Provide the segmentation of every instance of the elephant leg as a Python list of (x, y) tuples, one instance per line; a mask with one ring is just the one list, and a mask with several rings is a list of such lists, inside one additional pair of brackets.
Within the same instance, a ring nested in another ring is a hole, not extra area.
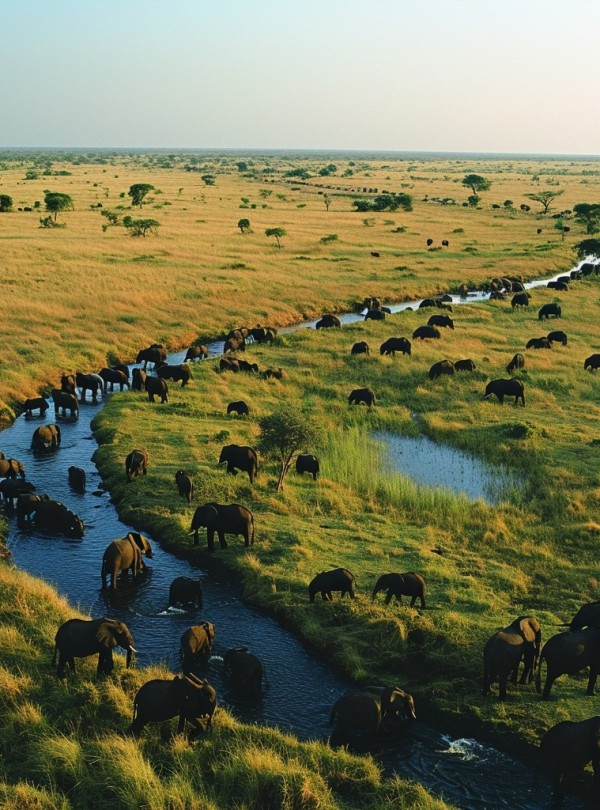
[(512, 670), (510, 674), (510, 682), (515, 685), (517, 684), (518, 672), (519, 662), (517, 662)]
[(228, 462), (227, 467), (227, 473), (235, 476), (236, 474), (237, 476), (238, 472), (232, 464)]
[[(214, 536), (215, 530), (211, 528), (207, 528), (207, 545), (208, 551), (213, 552), (214, 550)], [(195, 542), (197, 543), (197, 539)]]
[(542, 699), (546, 700), (549, 699), (551, 689), (554, 682), (556, 676), (554, 676), (548, 673), (546, 679), (542, 694)]
[(218, 534), (220, 546), (223, 550), (224, 549), (228, 547), (227, 541), (226, 543), (224, 532), (220, 530), (218, 530)]
[(595, 693), (595, 688), (597, 677), (597, 671), (592, 667), (590, 667), (590, 672), (586, 694), (589, 696), (593, 696)]
[(507, 690), (508, 672), (501, 672), (498, 679), (499, 681), (499, 696), (498, 694), (499, 699), (503, 701), (507, 699)]
[[(387, 594), (384, 601), (385, 605), (389, 605), (393, 596), (394, 596), (393, 590), (390, 588), (387, 592)], [(396, 595), (397, 600), (399, 598), (397, 594)]]
[(417, 597), (415, 594), (411, 599), (410, 605), (412, 608), (415, 604)]

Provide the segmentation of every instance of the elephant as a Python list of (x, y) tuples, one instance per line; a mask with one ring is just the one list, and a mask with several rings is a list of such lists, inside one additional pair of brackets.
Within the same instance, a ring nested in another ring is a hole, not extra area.
[(239, 372), (240, 368), (238, 359), (233, 357), (222, 357), (219, 362), (219, 370), (224, 371), (229, 370), (235, 373)]
[(148, 455), (146, 450), (142, 448), (133, 450), (126, 456), (125, 465), (127, 481), (131, 482), (133, 478), (138, 476), (140, 472), (144, 475), (147, 475)]
[(230, 331), (226, 336), (225, 340), (235, 339), (241, 341), (246, 340), (250, 335), (250, 330), (246, 327), (241, 327), (239, 328), (230, 330)]
[(472, 372), (476, 370), (476, 366), (474, 362), (470, 359), (462, 359), (454, 362), (454, 368), (457, 373), (462, 371), (467, 372)]
[(424, 298), (419, 304), (418, 309), (425, 308), (434, 308), (439, 307), (439, 303), (433, 298)]
[(429, 372), (429, 379), (432, 380), (438, 379), (437, 378), (442, 375), (454, 375), (455, 371), (454, 364), (450, 361), (446, 359), (438, 362), (432, 365)]
[(532, 348), (537, 350), (538, 349), (551, 349), (551, 342), (544, 336), (539, 338), (531, 338), (527, 343), (525, 348), (528, 349)]
[(51, 397), (53, 401), (56, 417), (59, 418), (61, 409), (62, 409), (62, 417), (66, 418), (68, 410), (70, 418), (76, 418), (79, 414), (79, 405), (76, 394), (57, 389), (53, 389), (51, 393)]
[(600, 366), (600, 353), (596, 353), (591, 355), (585, 360), (584, 365), (584, 370), (590, 369), (590, 371), (597, 370)]
[(369, 388), (361, 388), (355, 389), (349, 394), (348, 401), (350, 405), (354, 404), (358, 405), (363, 403), (369, 408), (376, 403), (376, 398), (374, 392)]
[(584, 277), (581, 271), (577, 269), (573, 269), (575, 270), (571, 270), (569, 275), (571, 280), (580, 280)]
[(182, 635), (180, 641), (180, 650), (183, 661), (183, 672), (189, 672), (192, 668), (195, 656), (201, 654), (206, 656), (210, 655), (212, 645), (215, 635), (215, 628), (213, 624), (207, 621), (204, 621), (199, 624), (188, 628)]
[(557, 278), (557, 282), (567, 284), (572, 280), (570, 275), (564, 275)]
[(525, 362), (524, 355), (520, 353), (516, 353), (508, 364), (506, 368), (507, 373), (511, 374), (513, 371), (518, 370), (524, 368)]
[(174, 579), (171, 583), (169, 590), (169, 607), (180, 605), (184, 607), (192, 607), (201, 608), (203, 605), (203, 596), (201, 582), (185, 576), (181, 576)]
[(344, 738), (348, 735), (361, 734), (375, 735), (380, 729), (382, 720), (381, 697), (373, 692), (365, 690), (341, 697), (333, 706), (330, 717), (330, 724), (334, 726), (334, 732), (332, 736), (335, 739)]
[(47, 401), (44, 397), (28, 398), (23, 404), (22, 408), (23, 408), (26, 417), (33, 417), (33, 410), (39, 410), (40, 417), (44, 417), (49, 405)]
[(78, 492), (84, 492), (86, 487), (86, 475), (85, 470), (77, 466), (70, 466), (68, 469), (68, 481), (71, 488)]
[(127, 651), (126, 666), (130, 667), (133, 653), (135, 653), (134, 640), (127, 626), (121, 621), (104, 617), (93, 620), (70, 619), (60, 626), (55, 637), (55, 647), (52, 665), (57, 664), (57, 677), (61, 679), (65, 678), (65, 666), (69, 666), (73, 674), (75, 674), (75, 658), (87, 657), (98, 653), (97, 675), (109, 675), (114, 669), (113, 654), (113, 649), (119, 646)]
[(454, 324), (453, 320), (449, 316), (443, 315), (433, 315), (428, 319), (427, 326), (444, 327), (448, 327), (452, 330), (454, 330)]
[(365, 686), (362, 691), (372, 694), (378, 697), (380, 701), (381, 720), (384, 725), (388, 727), (397, 727), (409, 721), (416, 720), (416, 711), (413, 697), (399, 687)]
[(387, 314), (381, 309), (368, 309), (364, 316), (364, 320), (384, 320)]
[(143, 369), (135, 368), (132, 371), (132, 379), (131, 390), (144, 391), (146, 386), (147, 374)]
[(257, 363), (253, 363), (240, 359), (239, 358), (238, 363), (239, 370), (252, 373), (259, 373), (259, 367)]
[(564, 347), (568, 344), (568, 340), (567, 336), (565, 332), (560, 330), (550, 332), (547, 336), (547, 339), (550, 343), (555, 342), (561, 343)]
[(210, 729), (213, 715), (217, 704), (217, 696), (215, 690), (206, 680), (201, 680), (191, 673), (186, 675), (177, 675), (172, 680), (156, 679), (146, 682), (138, 691), (134, 699), (133, 720), (127, 732), (138, 737), (144, 726), (150, 722), (162, 722), (179, 715), (178, 733), (184, 732), (186, 720), (195, 730), (192, 734), (193, 738), (202, 730), (201, 719), (206, 717), (206, 731)]
[(0, 477), (9, 479), (13, 479), (19, 476), (23, 479), (25, 478), (25, 468), (22, 462), (14, 458), (6, 459), (3, 457), (0, 461)]
[(279, 380), (287, 378), (287, 373), (284, 369), (280, 367), (276, 368), (271, 367), (264, 370), (262, 374), (262, 379), (277, 379)]
[(506, 297), (506, 292), (503, 290), (492, 290), (490, 294), (490, 300), (504, 300)]
[(321, 319), (317, 321), (315, 325), (315, 329), (320, 330), (318, 329), (326, 328), (341, 327), (341, 323), (340, 319), (336, 316), (332, 314), (324, 314)]
[(495, 393), (501, 405), (503, 404), (504, 396), (514, 396), (515, 400), (514, 404), (517, 405), (520, 398), (522, 406), (525, 406), (524, 385), (520, 380), (512, 379), (498, 379), (489, 382), (486, 387), (484, 398), (485, 400)]
[(237, 471), (240, 470), (247, 472), (251, 484), (253, 484), (258, 470), (258, 459), (256, 450), (249, 446), (242, 446), (235, 444), (231, 444), (222, 448), (218, 464), (222, 464), (227, 463), (227, 473), (237, 476)]
[(61, 434), (60, 427), (53, 423), (36, 428), (32, 437), (31, 448), (34, 452), (56, 450), (60, 446), (61, 440)]
[(411, 355), (411, 344), (409, 340), (403, 336), (399, 338), (390, 338), (380, 345), (380, 355), (390, 355), (395, 356), (396, 351), (403, 352), (401, 353)]
[(230, 337), (225, 340), (224, 344), (223, 353), (226, 354), (239, 351), (244, 352), (246, 348), (246, 342), (244, 338)]
[(561, 317), (561, 308), (559, 304), (555, 303), (548, 303), (543, 305), (540, 309), (538, 313), (538, 320), (546, 319), (550, 317), (559, 318)]
[(184, 363), (190, 362), (194, 362), (199, 360), (203, 360), (207, 358), (209, 353), (207, 346), (202, 344), (198, 344), (191, 346), (187, 349), (186, 354), (184, 358)]
[(148, 395), (148, 400), (153, 403), (155, 401), (154, 397), (159, 395), (161, 403), (168, 403), (168, 387), (167, 382), (163, 379), (147, 376), (145, 383), (145, 389)]
[(422, 325), (415, 329), (412, 335), (413, 339), (437, 339), (441, 338), (441, 334), (437, 328), (438, 327), (432, 326)]
[(134, 578), (144, 570), (145, 566), (142, 557), (152, 558), (152, 548), (146, 537), (136, 532), (129, 532), (125, 538), (113, 541), (105, 550), (102, 561), (101, 573), (102, 589), (106, 589), (106, 577), (110, 576), (110, 587), (114, 590), (117, 586), (117, 578), (120, 573), (131, 570)]
[(594, 696), (594, 690), (597, 677), (600, 670), (600, 629), (592, 626), (575, 632), (565, 632), (557, 634), (548, 640), (541, 653), (536, 674), (536, 692), (541, 692), (541, 666), (545, 659), (547, 666), (547, 675), (542, 695), (542, 699), (548, 699), (554, 681), (563, 674), (574, 674), (589, 665), (590, 669), (586, 695)]
[(296, 462), (296, 473), (302, 475), (306, 472), (312, 474), (314, 482), (317, 480), (317, 476), (320, 471), (320, 464), (318, 459), (315, 455), (304, 453), (298, 455)]
[(261, 343), (266, 342), (271, 343), (274, 341), (277, 331), (277, 330), (271, 327), (257, 327), (249, 330), (249, 334), (257, 343)]
[(579, 270), (583, 276), (588, 276), (594, 274), (598, 275), (599, 269), (599, 265), (596, 263), (586, 262), (580, 266)]
[(5, 509), (9, 509), (13, 508), (15, 502), (24, 494), (28, 494), (36, 490), (34, 484), (23, 479), (7, 478), (0, 482), (0, 495), (4, 503)]
[(529, 307), (529, 294), (525, 292), (519, 292), (512, 297), (511, 302), (511, 307), (514, 308), (518, 306), (523, 307)]
[(260, 693), (265, 677), (264, 666), (260, 659), (249, 651), (247, 647), (238, 647), (227, 650), (223, 660), (224, 673), (233, 688), (241, 692)]
[(194, 544), (197, 545), (199, 528), (207, 527), (207, 547), (210, 552), (214, 551), (214, 533), (218, 535), (221, 548), (227, 548), (224, 534), (243, 535), (245, 548), (254, 543), (254, 519), (252, 513), (244, 506), (237, 504), (223, 505), (211, 502), (200, 506), (196, 510), (193, 517), (191, 527), (191, 533), (194, 537)]
[(562, 784), (567, 775), (582, 769), (591, 761), (594, 775), (594, 792), (598, 795), (600, 783), (600, 716), (595, 716), (583, 721), (562, 721), (553, 726), (541, 737), (539, 754), (540, 768), (552, 782), (554, 799), (559, 802), (563, 798)]
[(162, 362), (166, 362), (167, 358), (167, 353), (163, 346), (159, 344), (153, 344), (153, 345), (145, 349), (140, 350), (136, 358), (136, 364), (143, 364), (144, 369), (146, 369), (149, 362), (155, 366)]
[(353, 600), (355, 597), (355, 577), (351, 572), (344, 568), (339, 568), (329, 571), (318, 573), (308, 585), (310, 603), (314, 602), (316, 594), (320, 592), (323, 601), (332, 601), (332, 591), (340, 591), (342, 599), (347, 593)]
[(89, 389), (92, 395), (92, 399), (95, 403), (99, 394), (101, 399), (104, 386), (104, 380), (96, 373), (84, 374), (80, 372), (76, 372), (75, 378), (76, 384), (80, 391), (80, 402), (84, 402), (86, 398), (86, 391)]
[(234, 412), (241, 416), (242, 415), (249, 415), (249, 410), (248, 406), (244, 400), (229, 403), (227, 407), (227, 413), (228, 415)]
[(513, 280), (511, 283), (511, 286), (510, 291), (513, 293), (523, 293), (525, 292), (525, 288), (522, 282)]
[(190, 367), (184, 363), (177, 365), (162, 364), (158, 367), (156, 372), (158, 377), (162, 380), (170, 380), (174, 382), (181, 382), (181, 386), (182, 388), (187, 385), (192, 378)]
[(194, 490), (192, 478), (182, 470), (178, 470), (175, 474), (175, 479), (178, 490), (180, 496), (185, 497), (188, 503), (191, 503)]
[(108, 385), (110, 384), (110, 390), (113, 391), (115, 385), (119, 385), (122, 392), (125, 385), (125, 387), (129, 388), (129, 377), (122, 370), (105, 367), (97, 374), (102, 378), (104, 386), (104, 392), (106, 393), (108, 389)]
[(19, 524), (22, 528), (27, 527), (33, 528), (37, 531), (62, 533), (71, 538), (81, 539), (84, 533), (84, 525), (80, 518), (63, 504), (45, 497), (35, 501), (26, 496), (22, 501), (20, 496), (17, 505), (17, 515)]
[(490, 685), (498, 679), (499, 683), (499, 700), (506, 700), (507, 694), (506, 690), (508, 679), (512, 674), (512, 683), (516, 683), (519, 664), (523, 659), (524, 667), (519, 683), (524, 684), (530, 683), (540, 654), (542, 636), (540, 624), (535, 617), (527, 616), (521, 616), (513, 621), (510, 625), (499, 631), (490, 638), (485, 645), (484, 652), (483, 696), (490, 695)]
[(363, 354), (369, 355), (370, 353), (369, 347), (367, 341), (361, 341), (356, 343), (352, 346), (351, 353), (352, 355)]
[(559, 291), (569, 291), (568, 283), (562, 281), (554, 280), (556, 281), (551, 281), (547, 283), (547, 288), (553, 289)]
[(582, 606), (571, 622), (569, 628), (572, 632), (577, 631), (585, 627), (595, 627), (600, 628), (600, 600), (598, 600), (593, 602), (587, 603)]
[(76, 395), (77, 393), (77, 388), (76, 384), (75, 375), (71, 374), (63, 374), (61, 377), (61, 389), (59, 390)]
[(425, 596), (426, 592), (426, 586), (424, 578), (421, 575), (413, 572), (400, 573), (390, 573), (380, 576), (372, 592), (372, 599), (374, 599), (380, 591), (387, 589), (387, 594), (385, 600), (387, 606), (395, 595), (398, 602), (402, 603), (402, 595), (411, 596), (410, 606), (413, 607), (418, 597), (419, 598), (422, 610), (426, 608)]

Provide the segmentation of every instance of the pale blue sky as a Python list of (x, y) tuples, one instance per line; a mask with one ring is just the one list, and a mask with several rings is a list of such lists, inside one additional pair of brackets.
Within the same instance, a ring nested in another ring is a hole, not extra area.
[(0, 146), (113, 146), (117, 147), (366, 149), (600, 154), (600, 49), (596, 40), (600, 29), (600, 2), (593, 0), (240, 0), (0, 0)]

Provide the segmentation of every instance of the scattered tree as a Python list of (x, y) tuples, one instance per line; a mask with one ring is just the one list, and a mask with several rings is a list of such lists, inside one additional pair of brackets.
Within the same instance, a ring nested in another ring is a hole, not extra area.
[(547, 190), (541, 192), (525, 194), (525, 197), (541, 204), (542, 206), (542, 214), (546, 214), (550, 209), (550, 205), (553, 200), (565, 192), (562, 190), (555, 191)]
[(245, 172), (248, 170), (248, 166), (247, 162), (243, 161), (240, 161), (236, 163), (237, 168), (240, 173)]
[(473, 194), (468, 196), (467, 201), (469, 206), (476, 207), (479, 203), (481, 199), (477, 194)]
[(575, 219), (585, 224), (586, 228), (586, 233), (591, 234), (597, 234), (600, 229), (600, 204), (579, 203), (575, 205), (573, 209), (575, 215)]
[(44, 199), (46, 210), (53, 214), (54, 221), (56, 221), (58, 213), (65, 210), (73, 210), (73, 201), (69, 194), (46, 191)]
[(250, 220), (246, 218), (243, 218), (239, 220), (237, 225), (241, 232), (241, 233), (245, 233), (246, 231), (250, 230), (251, 224), (250, 225)]
[(265, 230), (265, 234), (268, 238), (272, 236), (276, 239), (278, 247), (281, 248), (280, 239), (288, 234), (285, 229), (281, 227), (277, 227), (275, 228), (269, 228)]
[(13, 204), (12, 198), (8, 195), (0, 194), (0, 212), (4, 213), (11, 211)]
[(205, 184), (205, 185), (210, 186), (215, 185), (215, 179), (214, 175), (206, 174), (201, 176), (201, 178)]
[(144, 237), (149, 233), (157, 233), (157, 230), (160, 224), (157, 220), (148, 218), (146, 219), (134, 219), (130, 216), (123, 217), (123, 224), (126, 229), (130, 231), (130, 235), (136, 237)]
[(513, 208), (514, 204), (512, 200), (508, 199), (504, 201), (503, 206), (508, 209), (509, 209)]
[(600, 239), (587, 239), (573, 245), (579, 259), (582, 259), (589, 255), (592, 255), (596, 257), (600, 257)]
[(309, 178), (310, 176), (309, 172), (305, 169), (300, 168), (296, 168), (288, 171), (284, 173), (283, 177), (296, 177), (305, 180)]
[[(131, 201), (132, 206), (137, 206), (142, 207), (144, 199), (148, 193), (154, 189), (153, 185), (146, 183), (139, 183), (131, 186), (127, 194), (131, 197)], [(124, 196), (123, 192), (122, 196)]]
[(381, 194), (375, 197), (372, 201), (363, 199), (353, 200), (352, 204), (358, 212), (377, 211), (395, 211), (399, 208), (403, 208), (406, 211), (412, 211), (412, 196), (403, 192), (398, 194)]
[(108, 220), (107, 226), (119, 226), (119, 216), (116, 212), (106, 209), (105, 209), (100, 212), (102, 216)]
[(487, 191), (491, 186), (491, 181), (477, 174), (467, 174), (462, 181), (462, 185), (471, 188), (474, 196), (480, 191)]
[(293, 456), (301, 450), (307, 451), (317, 447), (321, 437), (321, 430), (314, 422), (313, 416), (295, 405), (284, 405), (280, 410), (262, 417), (259, 421), (260, 433), (258, 445), (261, 452), (265, 455), (275, 456), (280, 464), (280, 469), (277, 487), (278, 492), (282, 491), (284, 479), (291, 465)]

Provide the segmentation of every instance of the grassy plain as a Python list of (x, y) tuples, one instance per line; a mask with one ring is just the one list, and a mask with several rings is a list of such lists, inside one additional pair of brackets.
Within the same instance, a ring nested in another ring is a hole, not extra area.
[[(530, 747), (553, 721), (590, 715), (582, 679), (560, 679), (552, 702), (543, 705), (529, 687), (514, 694), (506, 705), (480, 698), (481, 648), (486, 637), (521, 613), (537, 613), (547, 638), (582, 602), (599, 597), (595, 551), (599, 533), (597, 445), (599, 421), (597, 380), (582, 370), (583, 357), (600, 349), (597, 281), (584, 281), (562, 295), (563, 321), (537, 324), (537, 306), (558, 296), (547, 290), (536, 291), (530, 312), (512, 312), (506, 303), (479, 305), (455, 311), (456, 328), (435, 345), (416, 346), (412, 358), (379, 358), (378, 345), (388, 335), (408, 335), (427, 318), (421, 312), (319, 333), (305, 331), (251, 352), (259, 364), (286, 367), (289, 377), (281, 382), (217, 373), (211, 361), (196, 369), (190, 389), (173, 388), (170, 405), (151, 407), (143, 397), (128, 393), (114, 397), (97, 420), (98, 464), (123, 517), (170, 545), (203, 559), (187, 537), (192, 510), (174, 494), (173, 472), (182, 466), (195, 476), (197, 501), (243, 501), (256, 513), (257, 543), (248, 553), (236, 542), (216, 559), (241, 577), (247, 598), (270, 609), (359, 682), (376, 679), (412, 689), (420, 713), (514, 746)], [(328, 157), (200, 157), (200, 173), (183, 170), (190, 156), (117, 155), (85, 161), (54, 157), (51, 169), (72, 174), (24, 180), (33, 159), (0, 157), (0, 193), (12, 195), (16, 207), (32, 207), (46, 188), (71, 194), (76, 210), (59, 215), (66, 228), (40, 229), (36, 211), (0, 214), (2, 253), (0, 311), (6, 328), (0, 370), (0, 403), (5, 416), (26, 397), (55, 384), (61, 370), (94, 371), (157, 340), (175, 349), (247, 322), (282, 326), (325, 311), (344, 311), (369, 294), (396, 301), (463, 286), (478, 287), (495, 275), (543, 276), (572, 266), (572, 243), (586, 236), (573, 219), (565, 241), (525, 194), (548, 188), (564, 190), (556, 209), (597, 200), (600, 171), (595, 162), (335, 159), (340, 177), (315, 177), (301, 184), (282, 174), (300, 165), (315, 174)], [(230, 807), (229, 783), (244, 784), (247, 807), (261, 794), (283, 807), (442, 807), (419, 790), (398, 781), (383, 784), (371, 763), (296, 742), (270, 731), (249, 730), (221, 712), (216, 737), (190, 748), (179, 740), (165, 748), (154, 731), (139, 745), (112, 735), (129, 714), (132, 694), (148, 673), (119, 671), (116, 682), (96, 683), (90, 665), (74, 688), (82, 701), (75, 712), (64, 686), (48, 681), (47, 663), (57, 623), (74, 613), (46, 587), (5, 567), (1, 568), (5, 673), (3, 801), (9, 806), (85, 806), (92, 794), (98, 806), (130, 806), (150, 794), (152, 807)], [(524, 483), (514, 502), (491, 507), (446, 494), (432, 496), (400, 478), (382, 478), (378, 446), (367, 437), (372, 427), (430, 435), (519, 469)], [(283, 495), (275, 495), (276, 469), (265, 459), (255, 488), (215, 467), (222, 444), (255, 442), (258, 417), (287, 400), (305, 402), (327, 429), (320, 482), (288, 478)], [(504, 365), (529, 339), (555, 328), (567, 330), (570, 346), (526, 354), (526, 409), (480, 401), (486, 379), (505, 376)], [(423, 612), (371, 602), (368, 595), (377, 575), (389, 570), (419, 570), (429, 582), (429, 608)], [(315, 571), (346, 564), (358, 576), (359, 596), (354, 602), (308, 605), (306, 586)], [(357, 188), (409, 192), (415, 200), (413, 212), (355, 213), (350, 204)], [(118, 213), (153, 217), (162, 222), (157, 236), (133, 239), (120, 227), (103, 230), (97, 203)], [(470, 357), (478, 364), (475, 374), (429, 382), (426, 371), (436, 359)], [(150, 451), (150, 475), (125, 487), (121, 460), (137, 444)], [(461, 206), (470, 192), (459, 181), (472, 170), (493, 180), (478, 208)], [(350, 388), (370, 384), (380, 401), (372, 413), (345, 405)], [(121, 195), (135, 182), (151, 182), (157, 188), (138, 215)], [(226, 403), (244, 397), (253, 409), (249, 420), (224, 416)], [(92, 789), (90, 762), (107, 762), (102, 796)], [(350, 357), (350, 345), (361, 338), (370, 341), (372, 357)], [(280, 250), (263, 230), (280, 226), (288, 231)], [(19, 653), (33, 637), (37, 642), (25, 664)], [(236, 223), (247, 216), (253, 231), (241, 234)], [(206, 186), (199, 175), (213, 173), (216, 185)], [(98, 720), (98, 706), (107, 699), (110, 710)], [(490, 208), (511, 198), (515, 208)], [(456, 205), (430, 201), (454, 197)], [(235, 162), (252, 163), (241, 173)]]

